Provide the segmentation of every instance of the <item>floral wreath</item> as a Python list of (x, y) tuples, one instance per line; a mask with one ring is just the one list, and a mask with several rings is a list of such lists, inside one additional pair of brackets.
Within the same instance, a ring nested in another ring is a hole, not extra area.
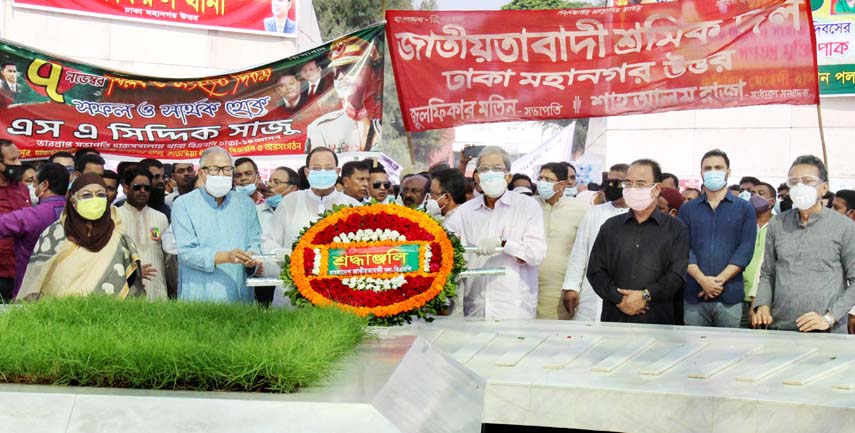
[(304, 230), (294, 245), (291, 256), (285, 258), (281, 277), (286, 285), (297, 288), (288, 292), (293, 304), (299, 307), (310, 305), (321, 306), (332, 306), (369, 318), (370, 323), (376, 325), (393, 325), (411, 321), (415, 317), (431, 321), (431, 316), (446, 308), (447, 299), (453, 299), (456, 293), (458, 275), (465, 267), (464, 250), (457, 237), (443, 228), (437, 221), (424, 212), (395, 204), (374, 204), (360, 207), (336, 206)]

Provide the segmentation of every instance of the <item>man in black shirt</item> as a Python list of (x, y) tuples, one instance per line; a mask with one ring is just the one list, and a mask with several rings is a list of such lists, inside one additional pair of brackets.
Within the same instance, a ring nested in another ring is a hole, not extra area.
[(601, 228), (594, 244), (589, 261), (587, 276), (594, 290), (604, 301), (601, 321), (658, 324), (676, 324), (676, 314), (673, 300), (677, 292), (683, 289), (688, 262), (689, 246), (688, 230), (680, 221), (658, 210), (656, 200), (661, 191), (661, 168), (657, 162), (643, 158), (631, 164), (623, 182), (623, 196), (631, 212), (610, 218)]

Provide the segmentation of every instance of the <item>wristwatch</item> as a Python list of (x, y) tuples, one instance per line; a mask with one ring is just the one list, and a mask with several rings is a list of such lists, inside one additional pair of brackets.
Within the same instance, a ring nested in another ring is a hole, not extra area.
[(650, 292), (646, 289), (643, 289), (642, 292), (642, 297), (645, 302), (649, 304), (651, 300), (651, 296)]
[(836, 322), (834, 318), (831, 314), (832, 313), (828, 312), (823, 317), (828, 324), (830, 329), (832, 327), (833, 327), (835, 323)]

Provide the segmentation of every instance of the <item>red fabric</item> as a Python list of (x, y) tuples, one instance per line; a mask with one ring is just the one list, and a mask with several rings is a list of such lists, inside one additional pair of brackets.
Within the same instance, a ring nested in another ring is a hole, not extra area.
[[(14, 182), (5, 187), (0, 187), (0, 215), (31, 206), (28, 188), (23, 184), (18, 182)], [(15, 278), (15, 265), (14, 242), (14, 238), (2, 238), (0, 241), (0, 278)]]
[(731, 2), (727, 7), (710, 0), (685, 0), (623, 7), (589, 9), (512, 11), (387, 11), (387, 35), (405, 127), (409, 132), (445, 128), (465, 124), (523, 120), (582, 118), (691, 109), (700, 109), (773, 104), (817, 104), (818, 82), (813, 27), (807, 3), (784, 0), (757, 0), (749, 2)]

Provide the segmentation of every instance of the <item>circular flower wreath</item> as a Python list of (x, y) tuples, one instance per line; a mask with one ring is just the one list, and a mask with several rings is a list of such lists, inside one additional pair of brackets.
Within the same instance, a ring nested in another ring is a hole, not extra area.
[[(376, 325), (393, 325), (411, 321), (415, 317), (432, 320), (431, 316), (446, 308), (447, 299), (453, 299), (456, 293), (458, 275), (465, 267), (464, 250), (457, 237), (447, 231), (434, 219), (422, 211), (394, 204), (375, 204), (361, 207), (337, 206), (304, 230), (294, 246), (290, 257), (286, 257), (281, 276), (286, 285), (297, 288), (288, 292), (293, 304), (299, 307), (310, 305), (322, 306), (331, 305), (370, 319), (370, 323)], [(396, 247), (404, 245), (418, 245), (418, 269), (400, 273), (378, 273), (346, 276), (329, 274), (329, 253), (331, 249), (374, 247)]]

